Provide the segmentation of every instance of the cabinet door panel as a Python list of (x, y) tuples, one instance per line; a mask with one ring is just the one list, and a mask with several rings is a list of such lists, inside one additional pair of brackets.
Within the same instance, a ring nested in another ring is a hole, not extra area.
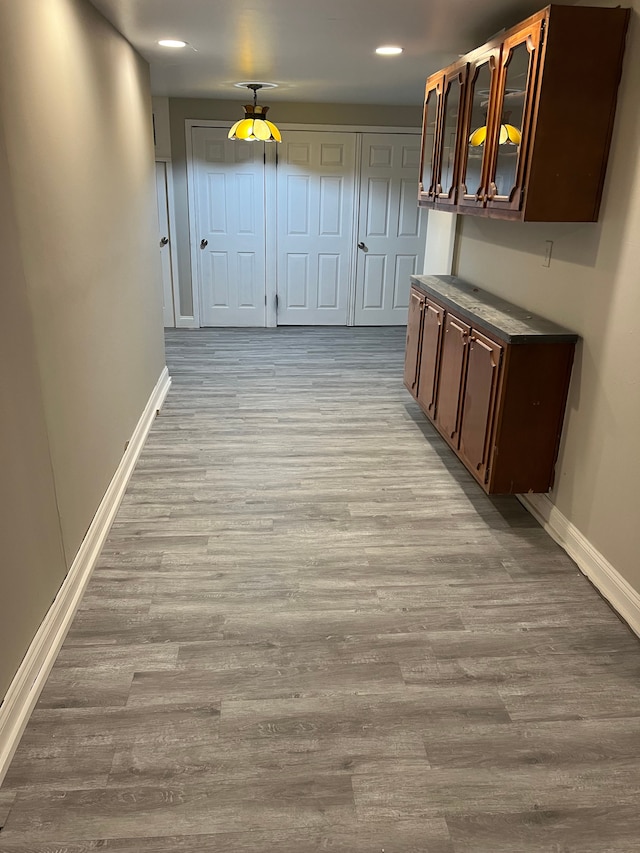
[(408, 313), (404, 374), (404, 384), (414, 397), (417, 396), (418, 388), (419, 366), (418, 362), (420, 347), (420, 342), (424, 297), (412, 288), (410, 294)]
[(502, 347), (474, 330), (472, 330), (469, 341), (467, 368), (460, 427), (460, 455), (483, 482), (487, 480), (491, 433), (493, 421)]
[(467, 113), (461, 149), (462, 153), (461, 181), (458, 202), (461, 207), (483, 207), (486, 200), (489, 177), (489, 168), (491, 164), (492, 124), (498, 82), (499, 70), (500, 47), (495, 47), (485, 52), (470, 64), (467, 103)]
[(422, 334), (420, 352), (419, 382), (417, 399), (425, 412), (433, 419), (435, 414), (440, 347), (444, 315), (444, 309), (426, 300), (424, 305)]
[(439, 384), (439, 390), (436, 415), (436, 422), (447, 439), (457, 448), (459, 440), (459, 419), (462, 387), (466, 359), (468, 338), (470, 327), (451, 315), (447, 315), (445, 320), (441, 358)]
[(437, 206), (455, 205), (457, 198), (457, 186), (459, 182), (460, 156), (460, 135), (463, 124), (464, 96), (468, 64), (466, 63), (458, 69), (446, 75), (444, 79), (442, 99), (442, 116), (441, 121), (437, 195), (436, 202)]
[(487, 206), (518, 210), (521, 206), (526, 167), (526, 156), (529, 141), (536, 81), (540, 40), (542, 24), (539, 20), (504, 42), (502, 52), (496, 104), (497, 108), (494, 118), (492, 159)]
[(429, 78), (426, 83), (422, 130), (420, 175), (419, 192), (419, 201), (423, 204), (428, 202), (433, 204), (435, 198), (437, 179), (438, 140), (437, 129), (440, 110), (442, 77), (438, 75), (437, 79)]

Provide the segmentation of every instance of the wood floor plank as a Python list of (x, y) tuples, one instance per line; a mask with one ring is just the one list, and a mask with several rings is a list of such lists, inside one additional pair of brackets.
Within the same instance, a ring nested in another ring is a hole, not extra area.
[(2, 853), (94, 853), (98, 850), (108, 853), (201, 853), (206, 850), (215, 853), (265, 853), (272, 851), (283, 853), (373, 853), (454, 853), (446, 822), (442, 819), (435, 820), (378, 822), (372, 825), (356, 821), (340, 824), (327, 824), (312, 828), (286, 826), (269, 831), (225, 832), (213, 834), (199, 834), (107, 839), (100, 838), (83, 841), (32, 842), (28, 844), (14, 843), (3, 844)]
[(426, 420), (402, 385), (404, 329), (293, 328), (169, 331), (166, 352), (173, 384), (162, 411), (156, 418), (80, 608), (0, 792), (0, 853), (193, 853), (205, 850), (241, 853), (321, 853), (636, 853), (640, 834), (640, 645), (561, 550), (513, 497), (487, 497)]

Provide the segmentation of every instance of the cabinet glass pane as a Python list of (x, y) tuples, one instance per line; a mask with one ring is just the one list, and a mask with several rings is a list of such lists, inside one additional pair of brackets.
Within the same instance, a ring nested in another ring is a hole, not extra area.
[(440, 181), (443, 193), (448, 194), (454, 188), (455, 174), (454, 170), (459, 109), (461, 100), (461, 85), (458, 77), (450, 81), (444, 96), (444, 120), (443, 133), (441, 177)]
[(516, 183), (527, 85), (531, 55), (524, 41), (511, 50), (507, 61), (499, 141), (494, 180), (497, 188), (497, 196), (509, 196)]
[(487, 117), (491, 84), (491, 69), (488, 61), (478, 67), (471, 83), (472, 89), (471, 95), (472, 99), (470, 133), (466, 143), (465, 174), (465, 182), (467, 194), (472, 195), (476, 194), (482, 187), (482, 164), (485, 148), (487, 125)]
[(428, 95), (425, 104), (423, 151), (423, 163), (421, 180), (422, 186), (422, 191), (426, 193), (434, 190), (432, 175), (435, 156), (435, 134), (437, 115), (438, 98), (435, 90), (431, 90)]

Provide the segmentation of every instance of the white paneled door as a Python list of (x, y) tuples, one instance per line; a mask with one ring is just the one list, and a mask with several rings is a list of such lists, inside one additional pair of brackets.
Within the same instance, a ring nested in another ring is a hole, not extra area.
[(175, 327), (172, 263), (171, 253), (172, 251), (168, 207), (167, 170), (166, 162), (156, 161), (156, 188), (158, 219), (158, 235), (161, 263), (163, 295), (163, 308), (164, 328)]
[(422, 271), (425, 240), (426, 217), (416, 208), (420, 142), (419, 134), (305, 130), (285, 130), (281, 146), (269, 146), (266, 165), (264, 144), (227, 140), (227, 128), (192, 128), (193, 160), (189, 188), (193, 199), (192, 250), (200, 304), (200, 326), (262, 326), (275, 323), (285, 325), (385, 325), (406, 323), (410, 274)]
[(277, 324), (316, 325), (347, 325), (354, 238), (354, 199), (356, 156), (356, 135), (351, 133), (308, 131), (286, 131), (278, 152), (276, 188), (277, 196)]
[(426, 234), (426, 217), (417, 207), (417, 179), (420, 157), (420, 138), (410, 134), (381, 134), (365, 133), (363, 137), (361, 158), (355, 300), (355, 325), (393, 325), (406, 323), (410, 286), (410, 275), (422, 272)]
[(227, 130), (223, 128), (194, 128), (192, 135), (196, 221), (196, 250), (200, 299), (200, 325), (205, 326), (266, 326), (265, 224), (265, 169), (262, 144), (227, 140)]

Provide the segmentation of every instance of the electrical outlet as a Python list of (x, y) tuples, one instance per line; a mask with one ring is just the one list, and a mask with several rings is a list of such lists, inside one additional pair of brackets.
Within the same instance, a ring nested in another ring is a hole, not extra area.
[(545, 243), (544, 253), (542, 262), (542, 266), (547, 268), (550, 267), (552, 251), (553, 241), (549, 240), (546, 240)]

